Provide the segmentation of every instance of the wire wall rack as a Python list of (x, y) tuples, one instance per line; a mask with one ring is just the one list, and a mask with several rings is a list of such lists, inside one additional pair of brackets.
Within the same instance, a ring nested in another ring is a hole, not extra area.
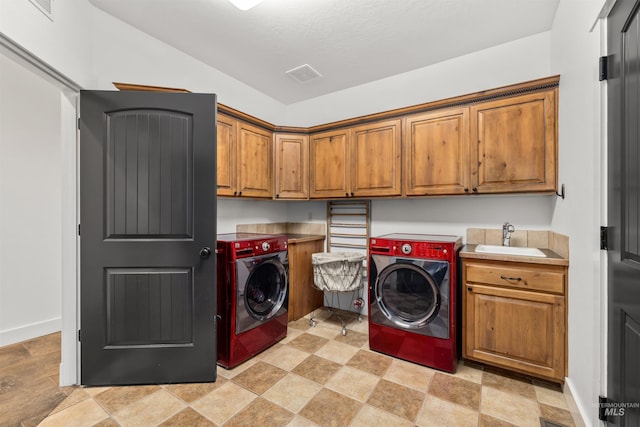
[[(363, 297), (363, 287), (367, 283), (366, 270), (366, 261), (368, 257), (368, 242), (370, 235), (370, 201), (350, 200), (346, 201), (328, 201), (327, 206), (327, 254), (315, 254), (314, 269), (314, 287), (324, 291), (325, 304), (329, 309), (329, 318), (334, 315), (339, 318), (342, 326), (342, 334), (347, 335), (345, 316), (356, 316), (358, 322), (362, 321), (362, 311), (365, 307), (365, 301)], [(309, 323), (312, 327), (316, 325), (316, 320), (312, 311)], [(347, 281), (350, 286), (343, 286)]]
[(367, 252), (367, 246), (370, 235), (370, 201), (353, 201), (329, 201), (327, 204), (327, 236), (328, 234), (327, 246), (330, 252), (335, 248)]

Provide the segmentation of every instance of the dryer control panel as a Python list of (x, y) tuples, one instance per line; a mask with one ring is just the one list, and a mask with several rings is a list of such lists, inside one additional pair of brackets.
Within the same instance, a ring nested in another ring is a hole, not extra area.
[[(398, 240), (387, 238), (387, 236), (375, 237), (370, 239), (370, 253), (384, 254), (392, 256), (405, 256), (413, 258), (430, 259), (449, 259), (451, 254), (455, 254), (458, 249), (462, 246), (461, 238), (453, 236), (439, 236), (441, 241), (431, 241), (421, 240), (419, 236), (416, 240), (406, 239), (408, 240)], [(429, 235), (429, 238), (437, 237)]]

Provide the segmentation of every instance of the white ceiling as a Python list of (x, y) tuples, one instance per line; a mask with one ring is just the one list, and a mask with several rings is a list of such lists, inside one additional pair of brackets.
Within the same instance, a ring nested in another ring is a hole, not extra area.
[[(412, 70), (531, 35), (550, 30), (560, 0), (267, 0), (248, 11), (240, 11), (226, 0), (89, 0), (97, 7), (160, 40), (179, 49), (246, 84), (284, 103), (289, 104)], [(300, 84), (284, 72), (304, 64), (309, 64), (323, 76)]]

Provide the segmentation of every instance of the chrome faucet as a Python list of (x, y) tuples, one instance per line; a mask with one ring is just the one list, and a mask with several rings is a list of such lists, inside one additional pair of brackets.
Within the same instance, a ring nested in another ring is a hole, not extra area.
[(514, 226), (510, 224), (506, 221), (503, 225), (502, 230), (503, 243), (501, 244), (504, 246), (510, 246), (510, 236), (515, 230)]

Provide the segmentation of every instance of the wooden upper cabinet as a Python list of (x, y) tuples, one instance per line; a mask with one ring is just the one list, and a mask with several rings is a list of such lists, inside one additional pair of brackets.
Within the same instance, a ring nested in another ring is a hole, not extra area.
[(273, 134), (263, 129), (253, 125), (239, 121), (238, 123), (237, 162), (238, 174), (237, 178), (238, 186), (237, 184), (238, 195), (248, 197), (272, 197), (272, 144)]
[(406, 117), (404, 129), (404, 194), (408, 196), (425, 195), (537, 192), (554, 192), (557, 186), (557, 127), (556, 120), (557, 88), (537, 92), (495, 99), (478, 103), (465, 107), (442, 110)]
[(544, 192), (555, 191), (557, 187), (557, 127), (556, 122), (557, 88), (494, 100), (470, 105), (471, 171), (472, 192), (480, 193), (525, 192)]
[(350, 191), (350, 134), (348, 128), (343, 130), (324, 132), (316, 134), (310, 136), (309, 144), (310, 158), (309, 174), (310, 198), (324, 198), (347, 197)]
[(272, 133), (260, 128), (222, 114), (218, 114), (217, 119), (217, 196), (272, 197)]
[(276, 134), (274, 151), (275, 153), (275, 192), (274, 197), (280, 199), (309, 199), (309, 138), (307, 135), (287, 134)]
[(370, 197), (375, 196), (401, 196), (401, 120), (389, 120), (340, 130), (315, 134), (310, 137), (310, 198), (318, 198)]
[[(307, 128), (278, 127), (227, 107), (218, 116), (218, 156), (217, 165), (218, 195), (286, 199), (413, 196), (536, 192), (551, 193), (557, 190), (557, 172), (558, 130), (557, 115), (559, 75), (462, 96)], [(273, 130), (281, 130), (282, 134), (273, 135)]]
[(401, 119), (373, 123), (351, 128), (351, 187), (348, 194), (352, 197), (383, 196), (401, 196)]
[(461, 194), (469, 192), (469, 149), (468, 145), (469, 127), (469, 107), (464, 107), (426, 113), (407, 117), (404, 126), (404, 161), (403, 165), (404, 181), (404, 195), (420, 195)]
[(217, 117), (217, 194), (220, 196), (232, 196), (237, 193), (236, 186), (236, 135), (237, 133), (236, 120), (220, 114)]

